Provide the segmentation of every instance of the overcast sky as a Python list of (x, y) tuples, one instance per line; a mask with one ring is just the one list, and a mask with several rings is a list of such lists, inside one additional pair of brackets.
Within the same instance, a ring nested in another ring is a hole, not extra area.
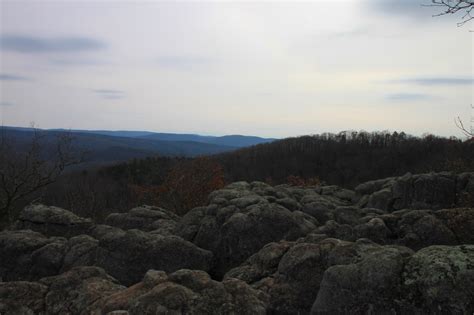
[(459, 28), (455, 25), (462, 17), (431, 17), (438, 11), (419, 5), (430, 0), (334, 0), (303, 2), (240, 2), (74, 1), (0, 1), (1, 16), (0, 43), (0, 114), (3, 125), (27, 126), (32, 122), (42, 128), (139, 130), (220, 135), (237, 134), (282, 137), (346, 130), (396, 130), (418, 135), (427, 132), (443, 135), (459, 135), (452, 118), (459, 115), (469, 121), (469, 104), (473, 103), (473, 42), (472, 23)]

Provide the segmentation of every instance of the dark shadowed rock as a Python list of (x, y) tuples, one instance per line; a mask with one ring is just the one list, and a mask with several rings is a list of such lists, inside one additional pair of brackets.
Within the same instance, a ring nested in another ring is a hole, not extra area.
[[(330, 263), (330, 253), (339, 246), (351, 244), (333, 239), (325, 239), (309, 237), (297, 241), (299, 243), (282, 241), (277, 243), (270, 243), (240, 266), (231, 270), (226, 274), (224, 279), (234, 277), (245, 281), (255, 288), (267, 293), (269, 298), (268, 312), (278, 314), (307, 314), (315, 300), (323, 274)], [(316, 239), (314, 243), (305, 243), (312, 238)]]
[(215, 267), (214, 272), (217, 277), (221, 277), (226, 271), (242, 262), (263, 247), (265, 244), (283, 239), (294, 240), (301, 236), (305, 235), (315, 228), (315, 219), (300, 212), (292, 212), (279, 205), (274, 204), (252, 205), (244, 211), (234, 209), (223, 217), (224, 222), (220, 222), (219, 215), (215, 216), (207, 216), (201, 220), (201, 226), (193, 241), (200, 247), (210, 249), (215, 255)]
[(459, 205), (464, 206), (461, 196), (466, 195), (472, 195), (474, 192), (474, 185), (469, 185), (474, 177), (474, 173), (466, 173), (458, 175), (446, 172), (434, 173), (413, 175), (409, 173), (403, 176), (387, 180), (368, 182), (355, 187), (358, 194), (367, 196), (368, 201), (367, 206), (389, 211), (405, 209), (431, 209), (435, 210), (454, 207)]
[(207, 271), (211, 269), (212, 253), (206, 250), (202, 249), (187, 241), (175, 236), (166, 236), (150, 234), (137, 230), (130, 230), (123, 233), (121, 232), (108, 234), (99, 240), (98, 249), (92, 259), (92, 265), (96, 265), (104, 268), (107, 272), (121, 281), (121, 283), (128, 285), (138, 282), (149, 269), (155, 269), (170, 272), (185, 268), (189, 268)]
[(108, 296), (118, 291), (126, 289), (119, 284), (115, 279), (105, 273), (103, 269), (96, 267), (77, 267), (60, 275), (41, 279), (40, 283), (48, 287), (48, 291), (45, 297), (45, 306), (47, 314), (91, 314), (85, 311), (87, 307), (97, 300), (103, 297)]
[(125, 213), (111, 213), (105, 220), (105, 224), (126, 230), (129, 229), (138, 229), (144, 231), (150, 231), (159, 229), (165, 227), (169, 228), (168, 225), (172, 222), (176, 222), (179, 217), (172, 212), (158, 207), (144, 206), (134, 208)]
[(45, 276), (55, 275), (60, 271), (65, 249), (66, 239), (54, 237), (49, 238), (39, 233), (28, 230), (22, 230), (20, 231), (6, 231), (0, 232), (0, 277), (3, 281), (36, 280)]
[(30, 231), (9, 231), (0, 233), (0, 277), (7, 281), (26, 280), (37, 280), (42, 277), (55, 275), (78, 266), (98, 266), (103, 268), (110, 274), (118, 279), (123, 283), (128, 285), (139, 282), (148, 269), (158, 269), (170, 272), (185, 268), (190, 268), (208, 271), (211, 267), (212, 253), (178, 237), (152, 234), (137, 230), (124, 231), (116, 228), (104, 226), (98, 226), (91, 234), (97, 238), (85, 235), (76, 236), (68, 240), (62, 238), (52, 237), (48, 238), (36, 232)]
[(435, 212), (436, 217), (442, 221), (446, 226), (448, 228), (454, 233), (459, 244), (474, 244), (474, 208), (458, 208), (456, 209), (446, 209)]
[(0, 314), (11, 315), (20, 315), (41, 314), (45, 314), (45, 305), (44, 301), (47, 291), (47, 287), (42, 284), (34, 282), (18, 281), (13, 282), (0, 282)]
[(324, 274), (317, 297), (311, 309), (311, 314), (342, 314), (346, 313), (363, 314), (371, 313), (378, 314), (400, 313), (404, 309), (400, 299), (403, 292), (400, 281), (405, 262), (412, 253), (409, 249), (400, 247), (380, 246), (373, 243), (359, 243), (356, 247), (357, 256), (351, 261), (345, 264), (337, 264), (328, 268)]
[(38, 204), (25, 207), (20, 213), (17, 221), (14, 225), (14, 229), (21, 230), (26, 230), (28, 229), (39, 232), (47, 236), (57, 236), (70, 237), (82, 234), (87, 234), (89, 230), (93, 225), (91, 220), (77, 216), (71, 212), (62, 208), (45, 206), (45, 205)]
[(183, 269), (170, 274), (159, 271), (149, 271), (141, 282), (125, 290), (116, 293), (97, 301), (89, 310), (107, 312), (118, 310), (126, 310), (131, 314), (215, 314), (266, 314), (266, 295), (250, 287), (243, 281), (235, 279), (228, 279), (222, 282), (213, 281), (208, 274), (202, 271)]
[(474, 208), (458, 208), (454, 209), (445, 209), (436, 211), (432, 210), (405, 210), (395, 211), (389, 214), (376, 214), (370, 209), (365, 209), (355, 210), (355, 212), (365, 216), (358, 219), (345, 219), (339, 221), (346, 222), (357, 222), (354, 224), (344, 224), (331, 220), (327, 221), (324, 225), (317, 227), (314, 232), (349, 241), (354, 241), (360, 238), (367, 238), (380, 244), (396, 244), (406, 246), (415, 250), (432, 245), (443, 245), (474, 244), (474, 239), (472, 231), (474, 230)]

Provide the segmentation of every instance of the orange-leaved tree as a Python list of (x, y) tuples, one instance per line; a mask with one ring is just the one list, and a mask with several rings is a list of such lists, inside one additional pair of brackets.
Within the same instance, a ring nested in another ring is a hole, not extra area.
[(208, 194), (217, 189), (221, 188), (225, 185), (223, 169), (219, 163), (207, 157), (200, 157), (190, 160), (186, 160), (173, 167), (169, 172), (159, 190), (159, 204), (162, 206), (174, 211), (180, 215), (184, 214), (191, 209), (198, 206), (205, 205), (207, 201)]

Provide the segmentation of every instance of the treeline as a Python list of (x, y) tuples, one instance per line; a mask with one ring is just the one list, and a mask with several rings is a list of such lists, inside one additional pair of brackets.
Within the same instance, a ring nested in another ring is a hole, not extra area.
[(474, 142), (428, 135), (421, 137), (415, 137), (403, 133), (373, 132), (344, 132), (337, 134), (324, 134), (291, 138), (255, 146), (228, 153), (192, 159), (188, 158), (157, 157), (132, 161), (94, 170), (77, 172), (66, 175), (43, 192), (42, 197), (43, 202), (68, 208), (82, 215), (101, 219), (110, 212), (124, 211), (141, 204), (152, 204), (167, 208), (181, 214), (194, 207), (206, 203), (208, 193), (223, 186), (227, 183), (240, 180), (251, 181), (257, 180), (275, 184), (285, 183), (308, 184), (323, 182), (351, 188), (360, 183), (370, 180), (406, 174), (406, 172), (421, 173), (433, 171), (451, 171), (455, 172), (474, 171)]
[(352, 131), (335, 134), (326, 133), (319, 135), (297, 137), (266, 144), (259, 145), (220, 155), (214, 157), (224, 167), (227, 181), (248, 180), (265, 180), (277, 183), (283, 183), (291, 175), (307, 178), (317, 177), (328, 183), (351, 188), (365, 181), (393, 176), (402, 175), (407, 172), (418, 173), (447, 170), (457, 172), (474, 171), (474, 142), (461, 140), (456, 138), (446, 138), (429, 135), (418, 137), (411, 136), (404, 133), (372, 132), (374, 133)]

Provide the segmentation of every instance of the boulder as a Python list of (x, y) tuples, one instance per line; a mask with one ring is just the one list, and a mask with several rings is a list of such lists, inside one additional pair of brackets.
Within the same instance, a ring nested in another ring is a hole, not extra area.
[(404, 209), (429, 209), (438, 210), (444, 208), (450, 208), (458, 206), (466, 206), (465, 196), (472, 196), (474, 193), (474, 185), (469, 183), (474, 182), (474, 173), (465, 173), (457, 175), (449, 172), (442, 172), (440, 173), (433, 173), (412, 175), (408, 173), (400, 177), (383, 180), (364, 183), (356, 187), (356, 191), (360, 196), (361, 199), (367, 199), (367, 206), (389, 211), (394, 211)]
[[(218, 209), (216, 213), (210, 212), (201, 219), (199, 229), (192, 240), (197, 246), (214, 252), (215, 262), (213, 273), (219, 279), (231, 268), (237, 266), (268, 243), (283, 239), (294, 240), (307, 234), (315, 228), (317, 222), (313, 217), (297, 211), (292, 212), (278, 204), (254, 204), (243, 210), (233, 206)], [(185, 215), (183, 220), (188, 220)]]
[(46, 276), (56, 275), (77, 266), (98, 266), (103, 268), (122, 283), (128, 285), (139, 282), (148, 269), (158, 269), (170, 272), (185, 268), (190, 268), (208, 271), (211, 267), (212, 259), (212, 253), (176, 236), (166, 236), (135, 230), (124, 231), (120, 229), (104, 226), (98, 226), (91, 232), (92, 236), (84, 235), (77, 236), (68, 240), (56, 237), (46, 237), (39, 233), (31, 231), (5, 231), (0, 233), (0, 276), (4, 281), (37, 280)]
[(0, 314), (11, 315), (20, 315), (41, 314), (45, 314), (45, 305), (44, 301), (47, 291), (47, 286), (36, 282), (18, 281), (12, 282), (0, 282)]
[(20, 213), (18, 219), (14, 224), (13, 229), (20, 230), (27, 230), (27, 229), (39, 232), (47, 236), (60, 236), (69, 238), (76, 235), (87, 234), (90, 229), (93, 225), (93, 222), (89, 219), (80, 217), (67, 210), (56, 207), (38, 204), (25, 207)]
[(461, 245), (459, 246), (433, 246), (422, 249), (412, 256), (404, 268), (403, 279), (404, 290), (406, 294), (406, 299), (412, 304), (417, 306), (421, 313), (456, 314), (472, 314), (474, 311), (474, 245)]
[(219, 282), (212, 280), (208, 274), (202, 271), (183, 269), (170, 274), (159, 271), (149, 271), (141, 282), (127, 289), (108, 296), (99, 300), (89, 307), (89, 311), (96, 312), (113, 312), (119, 310), (125, 310), (131, 315), (138, 314), (181, 314), (185, 313), (192, 314), (266, 314), (266, 295), (252, 288), (242, 281), (235, 279), (229, 279)]
[(403, 293), (403, 289), (400, 281), (405, 263), (413, 253), (407, 248), (386, 246), (381, 246), (371, 243), (360, 242), (354, 249), (357, 253), (354, 258), (344, 264), (339, 263), (329, 267), (324, 273), (317, 296), (311, 309), (311, 314), (344, 314), (348, 313), (361, 314), (393, 314), (406, 312), (406, 305), (399, 300)]
[[(106, 225), (117, 227), (125, 230), (132, 229), (138, 229), (144, 231), (150, 231), (164, 228), (170, 232), (173, 231), (175, 222), (180, 218), (172, 212), (158, 207), (146, 206), (142, 206), (140, 207), (134, 208), (125, 213), (113, 213), (106, 217), (105, 222)], [(172, 227), (169, 227), (170, 223)]]
[(49, 238), (39, 233), (28, 230), (22, 230), (18, 231), (6, 231), (0, 232), (0, 280), (7, 281), (32, 280), (36, 280), (42, 277), (58, 274), (61, 268), (65, 250), (66, 250), (66, 240), (63, 238), (53, 237)]
[(77, 267), (60, 275), (41, 279), (39, 282), (49, 288), (44, 300), (46, 312), (48, 314), (90, 314), (90, 312), (86, 311), (87, 307), (99, 299), (125, 289), (117, 280), (106, 274), (103, 269), (96, 267)]

